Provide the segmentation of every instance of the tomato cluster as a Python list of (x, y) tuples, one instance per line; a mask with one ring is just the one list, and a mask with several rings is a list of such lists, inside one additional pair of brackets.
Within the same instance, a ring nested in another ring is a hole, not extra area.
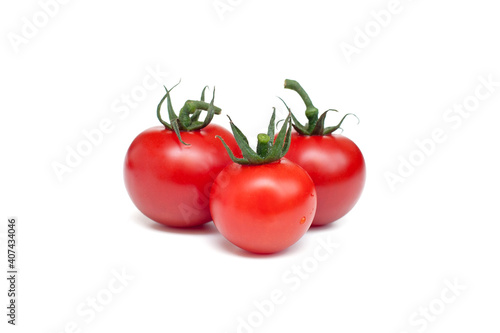
[[(341, 125), (347, 114), (337, 126), (324, 127), (327, 111), (320, 115), (299, 83), (292, 80), (285, 80), (285, 88), (296, 91), (305, 103), (308, 122), (303, 126), (290, 110), (279, 132), (275, 133), (275, 111), (273, 113), (266, 132), (257, 136), (257, 148), (253, 150), (244, 134), (229, 118), (232, 134), (224, 128), (210, 123), (215, 114), (220, 114), (221, 109), (214, 105), (215, 89), (210, 103), (205, 102), (205, 87), (199, 100), (187, 100), (177, 115), (173, 110), (170, 93), (172, 89), (167, 90), (157, 109), (157, 117), (164, 127), (153, 127), (139, 134), (133, 141), (126, 154), (124, 168), (125, 185), (133, 202), (142, 213), (154, 221), (170, 227), (192, 227), (212, 221), (221, 234), (234, 245), (253, 253), (274, 253), (285, 249), (297, 242), (312, 225), (322, 225), (336, 221), (352, 209), (361, 195), (365, 180), (365, 165), (363, 155), (354, 142), (339, 134), (333, 134)], [(169, 122), (162, 119), (160, 111), (166, 100)], [(204, 110), (206, 114), (204, 121), (198, 120)]]

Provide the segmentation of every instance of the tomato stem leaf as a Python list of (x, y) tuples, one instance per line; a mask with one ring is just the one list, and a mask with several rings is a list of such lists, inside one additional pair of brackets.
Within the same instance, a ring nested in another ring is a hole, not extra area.
[[(193, 116), (191, 118), (192, 122), (194, 122), (198, 121), (200, 115), (202, 110), (201, 109), (197, 109), (193, 114)], [(200, 96), (200, 101), (205, 101), (205, 90), (210, 88), (207, 86), (205, 86), (202, 91), (201, 98)]]
[(233, 153), (222, 137), (221, 137), (218, 135), (216, 135), (216, 139), (217, 138), (221, 141), (225, 148), (231, 160), (236, 163), (244, 165), (249, 164), (249, 161), (243, 158), (237, 158)]
[[(297, 81), (286, 79), (285, 82), (284, 87), (298, 93), (306, 106), (306, 110), (305, 112), (308, 122), (304, 125), (301, 124), (292, 113), (293, 127), (299, 134), (311, 136), (312, 135), (328, 135), (339, 129), (347, 115), (353, 115), (357, 118), (358, 117), (351, 113), (346, 114), (339, 123), (338, 125), (325, 128), (325, 121), (327, 113), (331, 111), (339, 112), (334, 109), (329, 109), (324, 112), (318, 117), (318, 109), (314, 107), (310, 98), (303, 88)], [(290, 111), (286, 103), (282, 100), (286, 107)], [(359, 117), (358, 122), (359, 124)]]
[(341, 126), (346, 117), (350, 115), (355, 116), (358, 121), (358, 125), (360, 121), (359, 119), (355, 114), (351, 113), (346, 113), (348, 114), (345, 114), (339, 123), (335, 126), (325, 128), (323, 132), (324, 132), (324, 136), (325, 135), (329, 134), (339, 129), (342, 129)]
[(268, 128), (268, 134), (260, 133), (257, 137), (258, 140), (256, 152), (249, 145), (247, 137), (242, 132), (232, 121), (230, 117), (228, 116), (233, 134), (244, 158), (236, 158), (230, 149), (221, 138), (221, 140), (228, 152), (229, 156), (233, 162), (244, 165), (260, 165), (274, 162), (279, 160), (284, 157), (290, 147), (292, 126), (291, 123), (291, 113), (289, 113), (275, 140), (274, 141), (275, 113), (275, 109), (273, 109), (273, 113)]
[[(187, 100), (179, 112), (179, 117), (175, 112), (172, 106), (170, 93), (176, 86), (180, 84), (180, 80), (176, 85), (169, 89), (164, 86), (166, 93), (160, 101), (157, 107), (157, 116), (159, 121), (164, 125), (166, 129), (174, 131), (182, 144), (189, 145), (181, 139), (180, 131), (193, 131), (200, 130), (209, 125), (212, 120), (214, 115), (221, 113), (221, 109), (214, 105), (215, 91), (215, 87), (214, 89), (212, 99), (210, 103), (205, 102), (205, 91), (208, 87), (207, 85), (202, 89), (201, 100)], [(165, 121), (161, 116), (161, 109), (165, 99), (167, 102), (167, 108), (170, 122)], [(202, 110), (208, 112), (203, 122), (198, 120)]]

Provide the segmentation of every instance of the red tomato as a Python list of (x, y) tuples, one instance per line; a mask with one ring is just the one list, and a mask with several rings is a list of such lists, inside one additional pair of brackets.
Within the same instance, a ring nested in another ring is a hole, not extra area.
[(306, 136), (294, 132), (292, 136), (291, 145), (286, 157), (299, 165), (307, 171), (316, 186), (317, 198), (317, 208), (315, 218), (311, 225), (323, 225), (338, 220), (352, 209), (360, 197), (365, 181), (365, 163), (362, 153), (355, 143), (346, 137), (338, 134)]
[(138, 135), (132, 143), (126, 155), (124, 169), (125, 184), (128, 192), (133, 202), (142, 213), (156, 222), (173, 227), (189, 227), (203, 224), (212, 220), (209, 209), (209, 193), (214, 180), (220, 171), (231, 162), (224, 148), (214, 136), (220, 135), (232, 149), (237, 149), (236, 141), (230, 132), (217, 125), (211, 124), (201, 130), (181, 132), (183, 140), (189, 142), (189, 146), (183, 145), (173, 131), (161, 126), (151, 128)]
[(210, 209), (213, 217), (214, 223), (223, 236), (232, 243), (245, 250), (256, 253), (272, 253), (280, 251), (297, 242), (306, 232), (310, 226), (316, 210), (316, 191), (309, 175), (299, 166), (283, 157), (281, 160), (267, 164), (246, 166), (234, 163), (226, 167), (217, 177), (211, 191)]

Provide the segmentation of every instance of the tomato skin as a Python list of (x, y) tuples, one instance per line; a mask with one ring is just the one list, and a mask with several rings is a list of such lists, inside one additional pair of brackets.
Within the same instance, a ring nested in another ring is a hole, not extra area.
[(297, 242), (308, 230), (312, 222), (316, 208), (316, 193), (313, 182), (307, 173), (301, 167), (284, 158), (276, 162), (255, 166), (245, 166), (234, 163), (229, 165), (219, 174), (214, 183), (211, 193), (210, 208), (215, 225), (222, 235), (232, 243), (245, 250), (256, 253), (274, 253), (285, 249)]
[(214, 123), (200, 130), (187, 132), (181, 132), (182, 139), (191, 145), (187, 146), (180, 143), (175, 133), (162, 126), (153, 127), (142, 132), (134, 139), (127, 152), (124, 165), (124, 176), (126, 188), (133, 202), (142, 213), (156, 222), (172, 227), (190, 227), (200, 225), (212, 220), (209, 209), (209, 193), (214, 180), (220, 171), (231, 162), (224, 148), (215, 136), (220, 135), (232, 149), (239, 151), (234, 138), (230, 132)]
[(293, 132), (291, 145), (286, 157), (304, 168), (312, 179), (316, 187), (318, 201), (316, 215), (312, 225), (324, 225), (338, 220), (350, 211), (359, 199), (364, 186), (366, 175), (365, 161), (361, 152), (355, 143), (346, 137), (338, 134), (333, 134), (322, 136), (307, 136)]

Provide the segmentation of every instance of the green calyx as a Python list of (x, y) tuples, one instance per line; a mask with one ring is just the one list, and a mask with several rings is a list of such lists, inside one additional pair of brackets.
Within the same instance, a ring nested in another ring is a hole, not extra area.
[(291, 114), (288, 115), (275, 140), (274, 141), (275, 129), (275, 109), (273, 109), (273, 113), (269, 124), (267, 134), (262, 133), (257, 136), (258, 142), (256, 152), (249, 145), (247, 137), (243, 134), (239, 128), (234, 124), (229, 116), (230, 124), (235, 139), (242, 153), (243, 158), (237, 158), (221, 137), (217, 136), (220, 139), (233, 162), (244, 165), (260, 165), (274, 162), (280, 160), (289, 150), (291, 139)]
[[(180, 142), (185, 145), (190, 145), (183, 141), (180, 135), (180, 131), (194, 131), (199, 130), (209, 125), (215, 114), (221, 114), (221, 109), (213, 105), (215, 94), (215, 87), (214, 89), (212, 99), (210, 103), (205, 102), (205, 91), (208, 87), (204, 87), (199, 101), (193, 100), (188, 100), (180, 110), (178, 117), (173, 109), (171, 101), (170, 93), (180, 82), (169, 90), (164, 86), (166, 93), (159, 103), (157, 109), (157, 116), (159, 120), (166, 128), (175, 132)], [(170, 123), (162, 119), (160, 111), (163, 103), (167, 99), (167, 106)], [(202, 111), (208, 111), (204, 121), (200, 121), (199, 118)]]
[(351, 113), (345, 114), (339, 123), (335, 126), (325, 127), (325, 122), (326, 116), (329, 111), (338, 111), (334, 109), (328, 109), (319, 116), (318, 110), (312, 103), (308, 95), (297, 81), (286, 79), (284, 84), (284, 88), (292, 90), (298, 93), (306, 106), (305, 114), (308, 120), (307, 124), (302, 125), (291, 112), (285, 102), (280, 98), (290, 112), (293, 122), (292, 126), (299, 134), (311, 136), (312, 135), (327, 135), (332, 133), (341, 128), (342, 123), (347, 116), (351, 115), (357, 118), (359, 124), (359, 118), (355, 115)]

